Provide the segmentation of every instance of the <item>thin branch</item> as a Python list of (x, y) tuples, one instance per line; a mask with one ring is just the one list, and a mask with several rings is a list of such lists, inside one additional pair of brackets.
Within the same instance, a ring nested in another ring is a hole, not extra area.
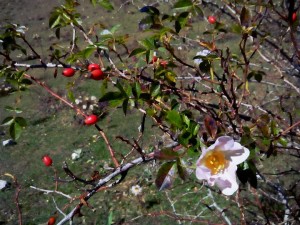
[(43, 192), (46, 194), (50, 194), (53, 193), (64, 196), (65, 197), (69, 199), (71, 199), (73, 198), (69, 195), (65, 194), (62, 192), (54, 190), (50, 190), (34, 187), (36, 186), (30, 186), (30, 188)]
[[(141, 157), (138, 158), (117, 168), (116, 170), (107, 176), (102, 179), (100, 179), (93, 189), (89, 191), (89, 193), (85, 196), (84, 201), (88, 201), (93, 195), (97, 193), (100, 188), (105, 185), (114, 178), (127, 172), (132, 168), (142, 163), (146, 163), (151, 161), (154, 160), (154, 153), (151, 153), (147, 155), (146, 154), (145, 158)], [(78, 205), (72, 210), (67, 214), (67, 216), (62, 219), (57, 225), (61, 225), (66, 223), (67, 221), (71, 220), (75, 213), (83, 206), (81, 202), (79, 205)]]

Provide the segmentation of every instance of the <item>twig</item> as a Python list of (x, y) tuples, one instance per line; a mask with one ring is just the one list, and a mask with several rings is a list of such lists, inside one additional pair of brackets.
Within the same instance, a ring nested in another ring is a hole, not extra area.
[(96, 129), (97, 129), (104, 140), (109, 151), (111, 157), (116, 168), (118, 168), (120, 165), (115, 156), (115, 152), (112, 147), (106, 135), (102, 129), (96, 124), (95, 125)]
[(214, 204), (209, 205), (215, 207), (220, 214), (228, 225), (231, 225), (232, 224), (228, 217), (226, 215), (224, 211), (224, 210), (221, 209), (215, 201), (214, 196), (213, 196), (211, 191), (209, 188), (207, 189), (208, 193), (207, 195), (212, 199), (213, 203)]
[[(119, 167), (113, 172), (107, 176), (102, 179), (100, 179), (94, 188), (88, 193), (84, 199), (84, 201), (89, 201), (87, 200), (93, 196), (93, 195), (97, 193), (98, 189), (99, 189), (106, 184), (111, 180), (117, 176), (127, 172), (128, 171), (132, 168), (142, 163), (145, 163), (154, 160), (154, 153), (147, 154), (144, 160), (143, 157), (140, 157), (124, 165)], [(66, 223), (67, 221), (71, 220), (77, 210), (78, 210), (82, 207), (82, 203), (78, 205), (61, 220), (57, 225), (61, 225)]]
[(69, 195), (65, 194), (62, 192), (54, 190), (50, 190), (34, 187), (36, 186), (30, 186), (30, 188), (43, 192), (46, 194), (54, 193), (57, 194), (61, 195), (69, 199), (71, 199), (73, 198)]

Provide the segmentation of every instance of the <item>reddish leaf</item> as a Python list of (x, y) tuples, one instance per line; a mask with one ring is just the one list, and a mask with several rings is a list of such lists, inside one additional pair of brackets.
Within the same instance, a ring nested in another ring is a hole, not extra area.
[(241, 25), (244, 26), (248, 27), (250, 25), (251, 19), (251, 15), (249, 9), (248, 9), (244, 7), (243, 6), (240, 17)]
[(218, 129), (216, 121), (211, 117), (208, 115), (207, 115), (204, 120), (205, 127), (209, 134), (213, 139), (215, 139), (217, 132)]
[(159, 151), (155, 151), (154, 154), (154, 158), (161, 160), (171, 160), (175, 159), (179, 157), (179, 154), (176, 152), (171, 148), (165, 148)]
[(160, 191), (167, 188), (170, 188), (173, 182), (174, 175), (175, 169), (174, 167), (175, 163), (176, 162), (168, 162), (164, 164), (160, 167), (160, 168), (157, 174), (157, 177), (155, 181), (156, 185), (159, 190)]

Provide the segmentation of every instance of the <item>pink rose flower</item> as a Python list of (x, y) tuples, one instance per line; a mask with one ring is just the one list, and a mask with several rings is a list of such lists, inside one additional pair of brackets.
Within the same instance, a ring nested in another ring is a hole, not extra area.
[(234, 141), (232, 137), (226, 136), (222, 136), (217, 139), (215, 143), (209, 147), (202, 150), (202, 153), (196, 164), (196, 177), (200, 180), (207, 180), (208, 184), (212, 186), (216, 184), (220, 189), (224, 195), (232, 195), (238, 188), (238, 184), (236, 179), (236, 175), (237, 165), (245, 161), (248, 157), (250, 153), (249, 149), (245, 148), (240, 144)]

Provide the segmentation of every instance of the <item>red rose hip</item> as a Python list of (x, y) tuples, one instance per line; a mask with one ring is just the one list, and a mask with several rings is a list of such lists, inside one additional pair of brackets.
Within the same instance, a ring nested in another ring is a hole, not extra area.
[(48, 225), (54, 225), (56, 221), (56, 217), (52, 216), (53, 217), (50, 217), (48, 221)]
[(89, 64), (88, 68), (88, 72), (89, 71), (98, 70), (96, 69), (100, 70), (100, 66), (97, 64), (91, 63), (93, 64)]
[(207, 18), (209, 23), (212, 24), (216, 23), (216, 17), (214, 16), (208, 16)]
[(87, 117), (86, 117), (85, 121), (84, 121), (86, 125), (92, 125), (96, 123), (97, 123), (98, 119), (99, 118), (95, 115), (93, 114), (91, 115)]
[(100, 80), (104, 78), (104, 74), (102, 70), (100, 69), (96, 69), (92, 71), (91, 72), (91, 79), (98, 80)]
[(62, 73), (63, 75), (67, 77), (71, 77), (75, 74), (75, 70), (72, 68), (65, 68)]
[(47, 166), (48, 167), (52, 165), (52, 161), (53, 162), (51, 157), (47, 155), (44, 155), (42, 158), (42, 160), (46, 167)]
[(295, 11), (292, 15), (292, 22), (294, 23), (297, 19), (297, 13)]

